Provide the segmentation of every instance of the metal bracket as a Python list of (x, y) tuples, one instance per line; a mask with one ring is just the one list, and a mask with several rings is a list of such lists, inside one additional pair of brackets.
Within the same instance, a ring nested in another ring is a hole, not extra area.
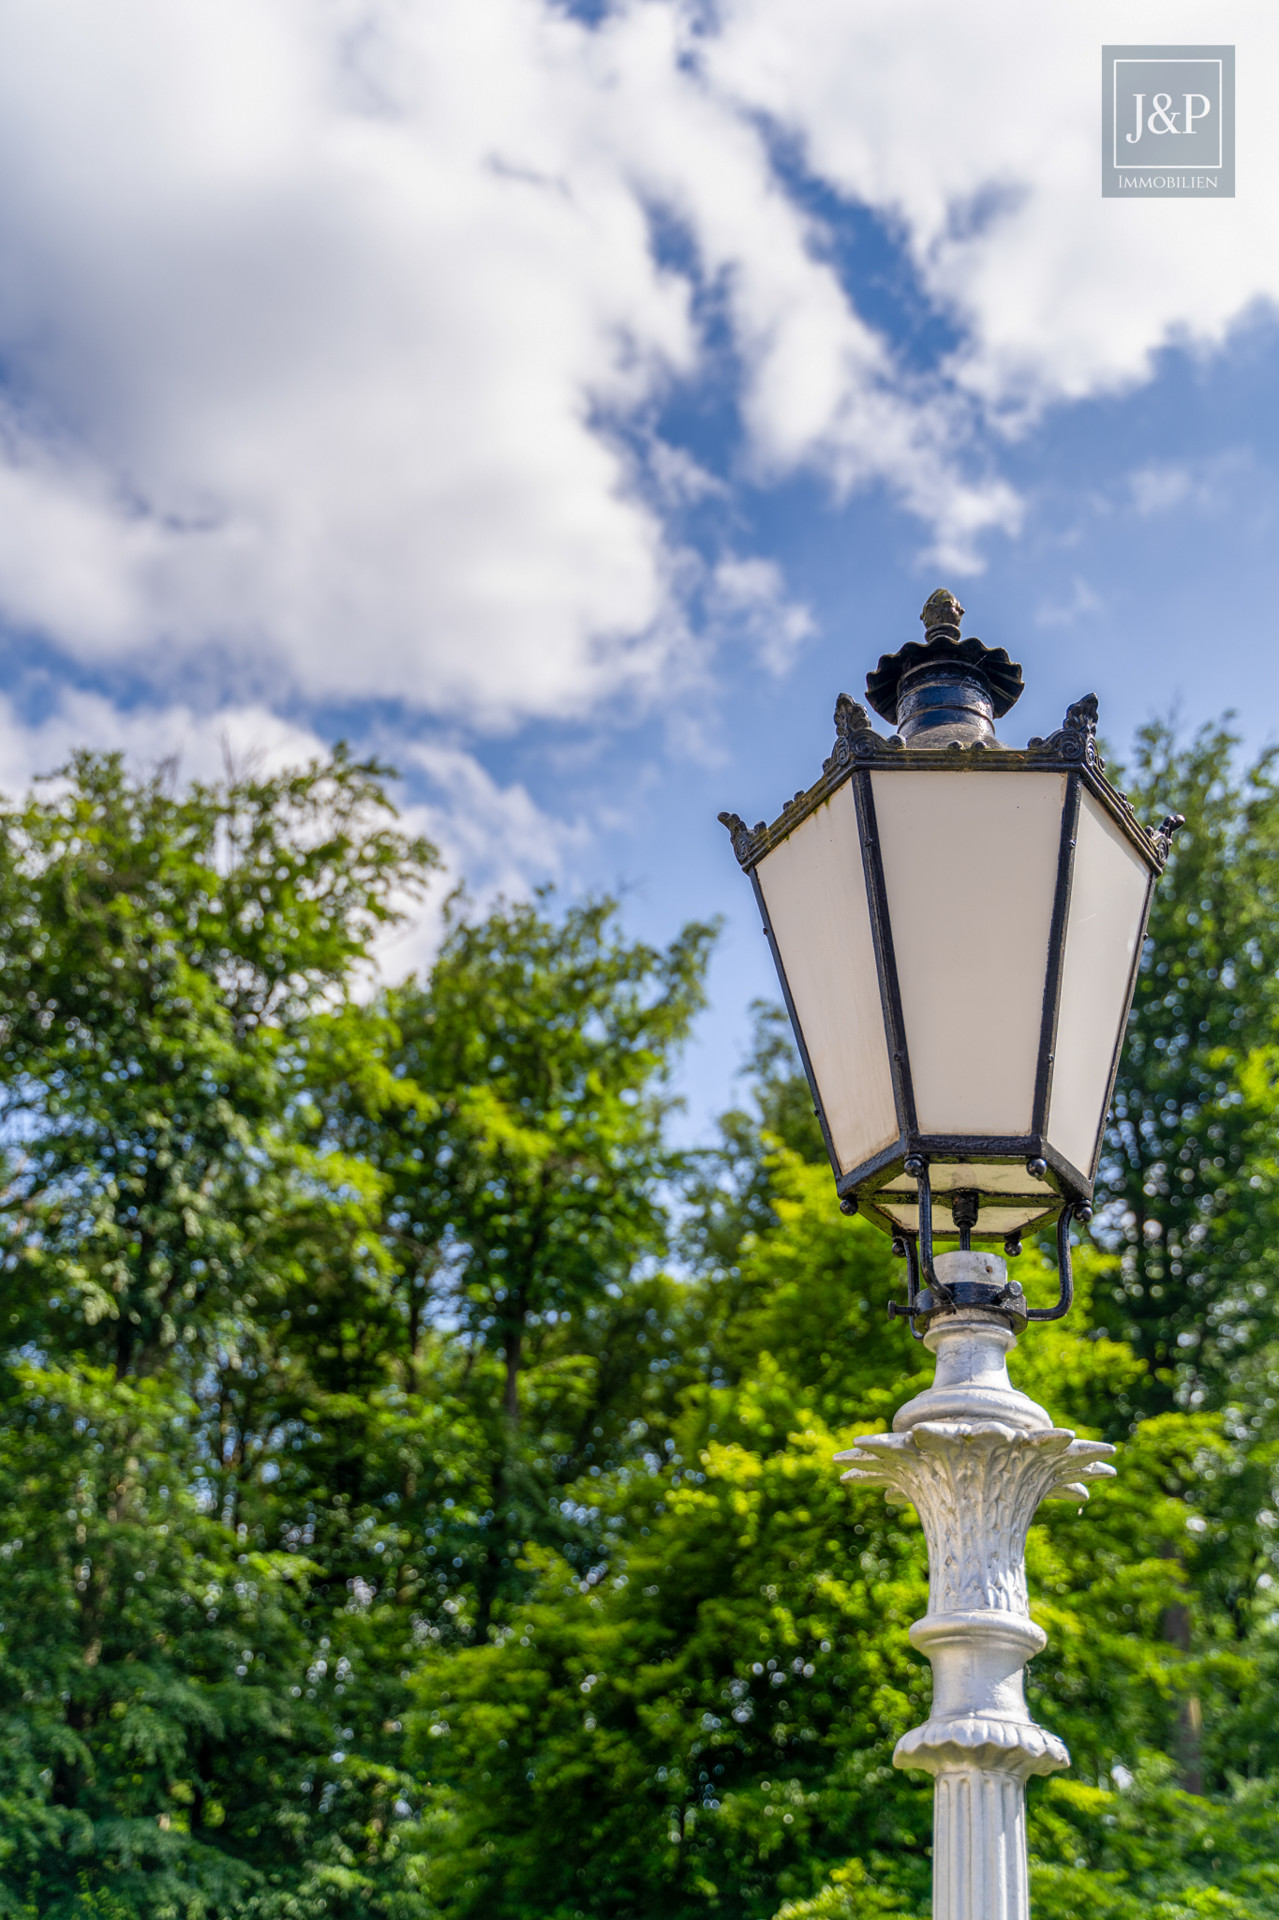
[(1056, 1232), (1059, 1273), (1059, 1298), (1049, 1309), (1027, 1309), (1028, 1320), (1043, 1322), (1061, 1319), (1073, 1305), (1074, 1291), (1070, 1227), (1074, 1218), (1085, 1224), (1092, 1216), (1092, 1208), (1086, 1205), (1068, 1202), (1062, 1209), (1057, 1219)]
[(907, 1259), (907, 1302), (905, 1306), (895, 1300), (888, 1303), (888, 1316), (890, 1320), (897, 1317), (907, 1319), (912, 1336), (917, 1341), (923, 1341), (924, 1334), (916, 1325), (917, 1304), (920, 1290), (919, 1283), (918, 1237), (903, 1231), (894, 1236), (892, 1245), (894, 1254)]
[[(952, 1290), (937, 1277), (934, 1264), (932, 1198), (927, 1162), (922, 1155), (913, 1155), (905, 1161), (905, 1170), (916, 1179), (919, 1198), (919, 1232), (898, 1231), (893, 1242), (894, 1253), (907, 1259), (907, 1302), (889, 1302), (888, 1317), (908, 1319), (914, 1339), (923, 1337), (916, 1324), (917, 1317), (927, 1320), (940, 1308), (953, 1308), (958, 1304)], [(1092, 1207), (1084, 1203), (1066, 1202), (1058, 1217), (1056, 1226), (1059, 1273), (1059, 1297), (1051, 1308), (1027, 1309), (1020, 1288), (1010, 1281), (995, 1297), (981, 1303), (996, 1308), (1011, 1304), (1026, 1320), (1051, 1321), (1063, 1318), (1073, 1305), (1074, 1291), (1070, 1226), (1075, 1219), (1085, 1224), (1092, 1216)], [(955, 1193), (952, 1209), (963, 1249), (968, 1249), (978, 1214), (977, 1195), (966, 1191)], [(1019, 1237), (1009, 1235), (1005, 1252), (1020, 1252)], [(919, 1305), (926, 1287), (927, 1305)]]
[(908, 1302), (904, 1307), (899, 1303), (890, 1303), (888, 1316), (909, 1318), (914, 1338), (923, 1339), (915, 1325), (922, 1278), (923, 1286), (932, 1295), (932, 1305), (924, 1311), (931, 1313), (939, 1306), (953, 1307), (955, 1303), (952, 1291), (935, 1275), (932, 1215), (932, 1198), (927, 1161), (922, 1155), (913, 1154), (904, 1161), (904, 1171), (916, 1179), (918, 1195), (919, 1229), (917, 1234), (902, 1233), (899, 1237), (906, 1251), (908, 1262)]
[(922, 1155), (913, 1154), (904, 1161), (904, 1171), (915, 1178), (917, 1183), (919, 1220), (918, 1245), (918, 1264), (924, 1287), (932, 1293), (936, 1301), (944, 1305), (953, 1306), (954, 1302), (950, 1289), (936, 1277), (934, 1265), (932, 1199), (928, 1162)]

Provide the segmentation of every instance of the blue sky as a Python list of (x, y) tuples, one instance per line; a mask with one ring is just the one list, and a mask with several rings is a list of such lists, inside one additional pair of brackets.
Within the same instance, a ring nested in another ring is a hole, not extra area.
[[(686, 916), (724, 916), (710, 1013), (682, 1075), (693, 1134), (731, 1097), (751, 997), (772, 990), (763, 942), (716, 811), (769, 816), (821, 766), (837, 691), (859, 692), (876, 656), (915, 635), (922, 599), (941, 582), (960, 593), (971, 630), (1022, 660), (1029, 687), (1004, 737), (1049, 731), (1079, 694), (1096, 690), (1110, 739), (1175, 706), (1189, 725), (1234, 707), (1250, 747), (1275, 737), (1279, 682), (1272, 622), (1279, 344), (1279, 127), (1266, 103), (1279, 29), (1262, 5), (1111, 4), (917, 0), (626, 0), (580, 8), (526, 0), (120, 0), (15, 0), (0, 18), (0, 778), (12, 790), (81, 741), (210, 770), (224, 746), (282, 762), (341, 734), (400, 765), (405, 806), (484, 901), (500, 888), (621, 889), (633, 930), (664, 941)], [(1231, 202), (1102, 202), (1099, 178), (1100, 45), (1208, 40), (1238, 46), (1239, 196)], [(385, 956), (392, 972), (430, 956), (434, 909)]]

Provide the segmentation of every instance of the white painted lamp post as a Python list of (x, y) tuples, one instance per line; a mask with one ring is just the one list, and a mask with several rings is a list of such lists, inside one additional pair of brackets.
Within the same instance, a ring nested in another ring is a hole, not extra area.
[[(1070, 1764), (1063, 1744), (1028, 1718), (1022, 1668), (1046, 1641), (1029, 1617), (1024, 1560), (1026, 1532), (1041, 1500), (1087, 1498), (1086, 1480), (1112, 1474), (1106, 1444), (1078, 1440), (1009, 1383), (1005, 1357), (1029, 1321), (1060, 1318), (1071, 1305), (1070, 1220), (1090, 1217), (1093, 1183), (1154, 886), (1181, 817), (1146, 830), (1106, 777), (1095, 746), (1096, 698), (1072, 705), (1060, 730), (1019, 750), (1000, 745), (993, 728), (1022, 692), (1022, 670), (1001, 650), (961, 636), (959, 602), (940, 590), (924, 606), (925, 638), (882, 658), (866, 681), (869, 704), (898, 731), (880, 736), (863, 706), (839, 696), (835, 746), (816, 785), (795, 795), (772, 826), (722, 813), (740, 863), (750, 874), (833, 1168), (840, 1205), (887, 1230), (907, 1262), (907, 1301), (889, 1305), (936, 1356), (935, 1384), (896, 1415), (893, 1433), (863, 1437), (849, 1453), (845, 1479), (884, 1487), (888, 1500), (917, 1507), (929, 1547), (930, 1608), (910, 1636), (934, 1668), (931, 1718), (899, 1741), (895, 1764), (934, 1775), (934, 1920), (1024, 1920), (1028, 1913), (1024, 1780)], [(1061, 1288), (1054, 1307), (1031, 1310), (1000, 1254), (1017, 1255), (1022, 1232), (1055, 1223)], [(935, 1253), (934, 1237), (958, 1237), (958, 1250)], [(948, 1205), (951, 1223), (934, 1222), (934, 1201)]]

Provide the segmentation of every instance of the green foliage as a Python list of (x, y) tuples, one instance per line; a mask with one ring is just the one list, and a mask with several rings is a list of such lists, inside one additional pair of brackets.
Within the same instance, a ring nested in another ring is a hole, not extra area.
[(636, 1406), (673, 1400), (674, 1285), (655, 1266), (666, 1241), (662, 1078), (699, 1002), (709, 929), (692, 928), (666, 953), (626, 942), (606, 901), (550, 919), (541, 906), (501, 908), (476, 925), (456, 913), (432, 977), (360, 1003), (373, 938), (433, 869), (432, 849), (399, 834), (376, 768), (337, 755), (296, 773), (176, 790), (165, 774), (134, 782), (116, 759), (80, 756), (46, 795), (0, 815), (0, 1047), (9, 1160), (5, 1205), (9, 1340), (0, 1373), (0, 1704), (8, 1737), (0, 1767), (0, 1905), (47, 1914), (333, 1916), (421, 1912), (405, 1835), (427, 1789), (405, 1759), (408, 1684), (425, 1648), (470, 1640), (530, 1538), (594, 1564), (599, 1516), (559, 1491), (627, 1450)]
[[(926, 1591), (921, 1541), (914, 1519), (850, 1504), (828, 1463), (848, 1434), (832, 1431), (776, 1358), (761, 1350), (744, 1385), (691, 1391), (672, 1432), (641, 1467), (623, 1467), (598, 1491), (619, 1541), (607, 1564), (581, 1579), (556, 1555), (533, 1557), (534, 1593), (506, 1616), (497, 1643), (453, 1655), (428, 1674), (416, 1734), (436, 1780), (454, 1789), (438, 1801), (450, 1837), (430, 1890), (450, 1914), (569, 1916), (589, 1897), (598, 1913), (771, 1913), (778, 1893), (807, 1885), (815, 1859), (838, 1860), (866, 1823), (882, 1845), (908, 1845), (922, 1862), (921, 1811), (887, 1764), (892, 1742), (924, 1703), (920, 1672), (903, 1636)], [(899, 1375), (866, 1282), (882, 1261), (880, 1248), (828, 1206), (820, 1170), (795, 1168), (790, 1237), (779, 1254), (786, 1302), (776, 1320), (764, 1270), (753, 1271), (759, 1333), (781, 1328), (806, 1351), (825, 1351), (826, 1400), (864, 1393), (887, 1402), (910, 1383)], [(818, 1239), (803, 1275), (795, 1267), (810, 1226)], [(867, 1621), (896, 1624), (866, 1646)]]
[(120, 1384), (105, 1372), (56, 1372), (48, 1366), (15, 1366), (0, 1455), (0, 1508), (9, 1526), (23, 1511), (41, 1518), (39, 1529), (3, 1540), (5, 1629), (0, 1644), (0, 1767), (5, 1881), (36, 1894), (40, 1913), (80, 1913), (97, 1877), (105, 1875), (122, 1912), (226, 1912), (255, 1878), (248, 1868), (307, 1847), (307, 1797), (299, 1788), (310, 1754), (334, 1735), (330, 1714), (280, 1697), (279, 1675), (303, 1676), (307, 1659), (305, 1624), (309, 1566), (289, 1554), (238, 1551), (236, 1536), (202, 1512), (193, 1494), (200, 1468), (190, 1449), (193, 1411), (153, 1380)]
[(665, 953), (623, 938), (612, 901), (576, 905), (553, 923), (537, 903), (499, 907), (478, 925), (452, 915), (429, 982), (409, 982), (383, 995), (375, 1012), (378, 1074), (370, 1076), (367, 1022), (358, 1074), (337, 1077), (323, 1103), (328, 1136), (376, 1172), (380, 1185), (388, 1302), (402, 1327), (400, 1380), (415, 1394), (427, 1390), (431, 1324), (447, 1313), (466, 1359), (474, 1411), (464, 1520), (455, 1508), (447, 1526), (465, 1627), (483, 1639), (497, 1603), (523, 1590), (519, 1561), (526, 1539), (550, 1540), (587, 1566), (594, 1554), (593, 1530), (563, 1520), (559, 1490), (627, 1453), (626, 1428), (645, 1398), (646, 1378), (670, 1366), (653, 1337), (670, 1333), (670, 1287), (651, 1270), (668, 1241), (662, 1189), (676, 1167), (663, 1139), (669, 1065), (702, 1001), (702, 979), (713, 928), (690, 925)]
[[(830, 1458), (925, 1384), (928, 1359), (883, 1309), (901, 1280), (883, 1236), (837, 1212), (810, 1101), (777, 1009), (760, 1008), (747, 1097), (701, 1153), (669, 1147), (670, 1070), (699, 1007), (713, 928), (691, 925), (664, 951), (627, 939), (614, 902), (500, 904), (477, 918), (455, 899), (430, 973), (371, 992), (371, 941), (434, 871), (433, 851), (399, 832), (377, 768), (337, 755), (295, 773), (188, 788), (82, 755), (44, 793), (0, 812), (0, 1098), (5, 1116), (0, 1374), (0, 1915), (184, 1920), (919, 1920), (929, 1907), (930, 1783), (892, 1768), (895, 1740), (926, 1713), (929, 1674), (904, 1633), (925, 1606), (925, 1552), (916, 1516), (840, 1484)], [(1028, 1675), (1034, 1711), (1070, 1743), (1073, 1773), (1030, 1789), (1032, 1864), (1038, 1920), (1279, 1916), (1279, 1645), (1272, 1227), (1277, 932), (1271, 760), (1237, 777), (1221, 729), (1180, 748), (1155, 727), (1138, 742), (1136, 800), (1191, 815), (1160, 897), (1111, 1136), (1096, 1244), (1079, 1249), (1077, 1313), (1021, 1342), (1014, 1377), (1063, 1422), (1121, 1443), (1120, 1477), (1085, 1508), (1045, 1507), (1028, 1542), (1032, 1595), (1050, 1646)], [(1028, 1253), (1019, 1274), (1033, 1298), (1051, 1296), (1051, 1265)]]
[(0, 1071), (8, 1136), (22, 1139), (7, 1200), (16, 1328), (113, 1363), (118, 1375), (154, 1370), (167, 1348), (195, 1345), (203, 1362), (223, 1309), (234, 1315), (256, 1287), (277, 1293), (279, 1271), (297, 1261), (292, 1241), (310, 1174), (326, 1185), (326, 1169), (302, 1167), (282, 1125), (300, 1069), (299, 1040), (318, 999), (349, 984), (375, 930), (394, 916), (389, 897), (427, 872), (434, 855), (395, 832), (375, 765), (357, 765), (339, 751), (330, 762), (271, 779), (239, 778), (174, 794), (164, 775), (133, 784), (116, 756), (79, 756), (44, 797), (0, 813), (0, 887), (6, 935), (0, 954)]
[[(455, 1651), (428, 1671), (415, 1737), (437, 1787), (430, 1894), (449, 1916), (558, 1920), (588, 1914), (766, 1917), (852, 1855), (872, 1877), (819, 1896), (859, 1912), (923, 1910), (927, 1896), (929, 1794), (890, 1764), (896, 1739), (927, 1713), (927, 1671), (906, 1645), (905, 1627), (926, 1609), (926, 1562), (919, 1523), (870, 1492), (843, 1493), (829, 1462), (858, 1432), (878, 1429), (928, 1378), (881, 1311), (890, 1280), (884, 1238), (830, 1206), (828, 1170), (773, 1154), (776, 1222), (727, 1278), (726, 1325), (715, 1340), (734, 1384), (689, 1389), (669, 1440), (644, 1474), (626, 1467), (598, 1492), (617, 1531), (609, 1562), (583, 1580), (553, 1554), (530, 1558), (535, 1588), (488, 1647)], [(1071, 1742), (1078, 1771), (1094, 1779), (1162, 1733), (1184, 1661), (1159, 1635), (1161, 1616), (1183, 1593), (1188, 1568), (1166, 1554), (1167, 1540), (1197, 1542), (1186, 1492), (1222, 1452), (1219, 1423), (1210, 1415), (1174, 1415), (1144, 1425), (1126, 1451), (1124, 1477), (1081, 1516), (1050, 1506), (1031, 1537), (1032, 1583), (1052, 1654), (1033, 1671), (1035, 1709)], [(1081, 1430), (1141, 1369), (1126, 1346), (1054, 1328), (1028, 1354), (1020, 1378)]]
[(432, 850), (399, 834), (376, 768), (341, 753), (279, 778), (238, 777), (177, 792), (164, 774), (135, 783), (114, 757), (79, 756), (45, 795), (0, 815), (0, 1008), (10, 1180), (6, 1197), (9, 1338), (0, 1433), (0, 1700), (5, 1719), (3, 1889), (41, 1913), (212, 1914), (285, 1911), (319, 1873), (345, 1876), (357, 1894), (399, 1776), (377, 1750), (340, 1760), (351, 1710), (324, 1676), (341, 1661), (355, 1671), (358, 1629), (306, 1547), (324, 1507), (343, 1507), (341, 1490), (311, 1481), (299, 1525), (282, 1463), (303, 1445), (308, 1357), (290, 1335), (318, 1281), (377, 1284), (376, 1178), (307, 1142), (296, 1121), (309, 1076), (309, 1035), (325, 1004), (340, 1004), (401, 895), (430, 873)]
[(1135, 1347), (1146, 1367), (1142, 1409), (1160, 1412), (1172, 1405), (1189, 1376), (1219, 1395), (1241, 1353), (1274, 1331), (1273, 1247), (1278, 1223), (1273, 1145), (1276, 1110), (1276, 1041), (1279, 1018), (1279, 786), (1275, 748), (1267, 749), (1240, 774), (1233, 763), (1237, 737), (1224, 725), (1205, 726), (1184, 749), (1167, 723), (1142, 728), (1130, 770), (1118, 773), (1143, 818), (1177, 810), (1187, 818), (1154, 897), (1148, 944), (1117, 1084), (1098, 1191), (1109, 1232), (1124, 1252), (1111, 1295), (1108, 1323)]
[(1148, 1760), (1122, 1791), (1106, 1790), (1061, 1777), (1050, 1782), (1031, 1806), (1032, 1896), (1037, 1920), (1188, 1920), (1210, 1915), (1215, 1920), (1272, 1920), (1279, 1912), (1279, 1862), (1275, 1855), (1276, 1785), (1270, 1781), (1236, 1782), (1231, 1792), (1212, 1802), (1185, 1793), (1174, 1786), (1167, 1761)]
[(786, 1902), (778, 1911), (777, 1920), (873, 1920), (873, 1916), (906, 1914), (915, 1912), (914, 1906), (902, 1905), (902, 1895), (871, 1876), (861, 1860), (853, 1860), (833, 1870), (827, 1883), (810, 1899)]

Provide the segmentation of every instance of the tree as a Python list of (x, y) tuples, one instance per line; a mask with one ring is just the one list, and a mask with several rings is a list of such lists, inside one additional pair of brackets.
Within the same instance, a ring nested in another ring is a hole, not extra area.
[(1169, 724), (1155, 721), (1140, 730), (1128, 784), (1139, 814), (1180, 811), (1187, 819), (1154, 897), (1150, 930), (1124, 1049), (1098, 1183), (1100, 1238), (1124, 1254), (1112, 1295), (1115, 1323), (1141, 1356), (1147, 1373), (1140, 1404), (1148, 1411), (1163, 1411), (1189, 1395), (1219, 1403), (1240, 1356), (1274, 1331), (1277, 1207), (1273, 1155), (1279, 1028), (1279, 789), (1274, 748), (1236, 771), (1237, 738), (1225, 724), (1204, 727), (1184, 749)]
[(319, 1001), (348, 989), (376, 931), (394, 917), (396, 891), (419, 882), (435, 860), (432, 850), (397, 833), (376, 764), (357, 764), (339, 749), (331, 760), (273, 778), (242, 777), (176, 792), (167, 773), (133, 783), (118, 756), (78, 755), (46, 798), (32, 798), (0, 814), (0, 905), (6, 934), (0, 952), (0, 1109), (9, 1139), (20, 1138), (5, 1211), (16, 1230), (10, 1266), (22, 1301), (23, 1332), (109, 1361), (119, 1378), (152, 1372), (170, 1348), (189, 1350), (191, 1365), (207, 1364), (222, 1312), (277, 1288), (283, 1250), (264, 1225), (304, 1193), (306, 1172), (286, 1136), (289, 1105), (298, 1090), (303, 1032)]
[[(529, 1597), (505, 1609), (500, 1639), (443, 1654), (423, 1672), (415, 1741), (432, 1778), (427, 1889), (448, 1920), (632, 1920), (657, 1911), (673, 1920), (769, 1920), (781, 1902), (815, 1895), (824, 1876), (850, 1860), (897, 1904), (879, 1910), (919, 1913), (927, 1900), (930, 1787), (892, 1769), (895, 1739), (927, 1715), (928, 1675), (906, 1641), (906, 1625), (926, 1610), (926, 1557), (916, 1516), (840, 1486), (831, 1458), (860, 1432), (879, 1429), (928, 1376), (919, 1352), (882, 1313), (892, 1273), (886, 1238), (832, 1206), (829, 1169), (774, 1157), (775, 1227), (744, 1248), (715, 1342), (728, 1384), (690, 1386), (669, 1438), (592, 1490), (613, 1517), (608, 1556), (585, 1576), (548, 1548), (529, 1550)], [(1177, 1413), (1131, 1446), (1118, 1489), (1106, 1489), (1082, 1519), (1050, 1509), (1031, 1537), (1037, 1611), (1053, 1638), (1053, 1663), (1035, 1677), (1036, 1711), (1069, 1738), (1082, 1776), (1099, 1781), (1161, 1736), (1184, 1656), (1158, 1639), (1159, 1620), (1186, 1577), (1160, 1550), (1170, 1527), (1189, 1538), (1196, 1460), (1223, 1450), (1214, 1418)], [(1085, 1430), (1142, 1371), (1130, 1349), (1075, 1329), (1046, 1329), (1020, 1359), (1019, 1381)], [(1089, 1261), (1080, 1273), (1086, 1326)]]
[[(904, 1636), (925, 1601), (923, 1544), (914, 1517), (839, 1486), (829, 1457), (922, 1385), (921, 1351), (883, 1311), (901, 1281), (885, 1237), (839, 1214), (805, 1086), (777, 1009), (761, 1011), (747, 1097), (705, 1153), (671, 1150), (669, 1069), (699, 1005), (710, 928), (689, 927), (664, 950), (630, 941), (611, 902), (455, 908), (429, 974), (361, 998), (372, 938), (433, 858), (396, 828), (377, 770), (336, 758), (291, 775), (187, 789), (87, 756), (45, 798), (0, 814), (0, 1003), (9, 1341), (0, 1358), (0, 1912), (120, 1920), (615, 1920), (845, 1920), (922, 1913), (927, 1899), (929, 1788), (890, 1767), (896, 1735), (924, 1715), (928, 1676)], [(1014, 1377), (1067, 1422), (1122, 1441), (1121, 1474), (1079, 1518), (1049, 1508), (1028, 1545), (1034, 1601), (1051, 1645), (1028, 1679), (1036, 1713), (1072, 1746), (1073, 1778), (1031, 1791), (1040, 1914), (1275, 1913), (1266, 1828), (1279, 1775), (1274, 1416), (1279, 1379), (1270, 1309), (1274, 948), (1268, 763), (1235, 780), (1221, 731), (1179, 750), (1150, 734), (1138, 773), (1201, 823), (1174, 861), (1134, 1015), (1134, 1058), (1108, 1154), (1099, 1245), (1079, 1249), (1076, 1314), (1021, 1343)], [(1202, 1793), (1168, 1784), (1192, 1722)], [(1234, 997), (1224, 1013), (1197, 976), (1217, 968)], [(1052, 1270), (1028, 1252), (1021, 1277), (1048, 1295)], [(1202, 1347), (1179, 1341), (1201, 1311), (1211, 1330)]]
[(9, 1347), (0, 1381), (0, 1610), (6, 1625), (0, 1699), (8, 1724), (1, 1886), (14, 1912), (172, 1915), (340, 1913), (345, 1897), (369, 1911), (371, 1861), (383, 1894), (393, 1893), (388, 1807), (399, 1788), (367, 1728), (349, 1766), (340, 1749), (354, 1731), (343, 1670), (357, 1668), (360, 1608), (304, 1550), (330, 1489), (308, 1486), (302, 1524), (270, 1490), (299, 1437), (286, 1404), (307, 1364), (290, 1332), (294, 1313), (319, 1273), (367, 1279), (377, 1265), (376, 1184), (360, 1169), (311, 1149), (297, 1126), (315, 1018), (348, 993), (396, 899), (431, 870), (432, 850), (399, 833), (377, 769), (338, 753), (274, 779), (243, 775), (179, 790), (166, 772), (136, 782), (115, 757), (79, 755), (48, 793), (0, 814), (0, 1058), (11, 1173), (6, 1198)]
[[(375, 1168), (385, 1187), (385, 1244), (393, 1272), (409, 1377), (415, 1377), (428, 1328), (446, 1318), (458, 1328), (480, 1388), (490, 1356), (500, 1365), (500, 1399), (486, 1409), (465, 1561), (474, 1586), (474, 1631), (483, 1638), (501, 1594), (521, 1587), (515, 1567), (525, 1538), (565, 1539), (548, 1508), (557, 1488), (606, 1463), (630, 1415), (637, 1359), (659, 1283), (648, 1275), (668, 1241), (663, 1189), (677, 1166), (663, 1139), (672, 1062), (703, 999), (704, 970), (714, 928), (690, 924), (664, 953), (623, 937), (612, 900), (589, 901), (551, 919), (544, 894), (535, 902), (500, 905), (479, 923), (455, 914), (429, 978), (391, 990), (379, 1001), (379, 1076), (341, 1077), (327, 1105), (334, 1139)], [(534, 1376), (536, 1431), (525, 1434), (529, 1372)]]

